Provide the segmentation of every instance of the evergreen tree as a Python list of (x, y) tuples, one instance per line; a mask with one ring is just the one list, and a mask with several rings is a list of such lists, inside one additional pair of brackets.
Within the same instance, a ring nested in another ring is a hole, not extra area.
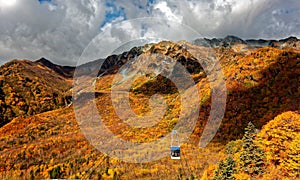
[(218, 162), (218, 166), (216, 170), (214, 171), (214, 175), (212, 179), (215, 180), (220, 180), (221, 178), (222, 173), (221, 172), (224, 167), (224, 163), (222, 159), (221, 161)]
[(234, 179), (233, 175), (235, 172), (235, 162), (233, 158), (231, 157), (233, 156), (228, 156), (226, 160), (226, 172), (225, 170), (226, 175), (226, 179), (234, 180), (232, 179)]
[(263, 167), (265, 166), (264, 161), (265, 155), (263, 150), (258, 146), (254, 143), (255, 135), (256, 130), (254, 125), (253, 125), (250, 121), (248, 125), (245, 129), (245, 133), (242, 139), (243, 142), (242, 147), (243, 148), (240, 157), (242, 168), (242, 170), (252, 176), (260, 175), (263, 171)]
[(214, 175), (213, 180), (234, 180), (234, 178), (233, 174), (235, 174), (235, 162), (232, 156), (228, 156), (225, 161), (225, 162), (221, 160), (218, 164), (218, 167), (214, 173)]

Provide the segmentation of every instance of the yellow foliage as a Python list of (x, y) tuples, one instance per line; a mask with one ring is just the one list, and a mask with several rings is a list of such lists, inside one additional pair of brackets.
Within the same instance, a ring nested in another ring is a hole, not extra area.
[(291, 142), (287, 153), (288, 155), (288, 157), (284, 163), (282, 163), (282, 168), (284, 168), (289, 172), (289, 176), (293, 177), (300, 176), (300, 171), (299, 173), (300, 167), (300, 133), (298, 133), (294, 140)]
[(200, 180), (208, 180), (208, 177), (207, 170), (205, 170)]
[(267, 155), (267, 160), (273, 165), (274, 165), (277, 171), (282, 171), (285, 176), (294, 177), (299, 177), (300, 175), (299, 168), (300, 170), (300, 144), (299, 146), (300, 138), (300, 116), (297, 112), (293, 112), (289, 111), (282, 114), (278, 116), (267, 124), (258, 135), (259, 142), (262, 142), (262, 146), (265, 150)]
[(152, 174), (158, 172), (158, 169), (157, 168), (145, 169), (144, 168), (142, 169), (135, 170), (137, 171), (135, 172), (137, 176), (141, 176), (141, 177), (145, 175)]
[(234, 178), (237, 180), (250, 180), (251, 179), (250, 175), (249, 175), (245, 173), (241, 172), (242, 173), (234, 174)]
[[(33, 77), (28, 73), (24, 73), (23, 69), (18, 70), (18, 76), (7, 76), (4, 83), (3, 91), (7, 98), (0, 100), (1, 108), (5, 105), (18, 105), (13, 110), (7, 109), (8, 116), (14, 117), (11, 112), (20, 112), (16, 116), (23, 113), (24, 106), (30, 105), (27, 112), (28, 118), (18, 118), (0, 129), (0, 177), (18, 179), (17, 174), (24, 173), (21, 179), (29, 178), (25, 174), (31, 170), (36, 171), (35, 166), (39, 164), (39, 173), (35, 179), (41, 179), (50, 178), (48, 172), (59, 165), (62, 177), (71, 179), (82, 178), (96, 178), (112, 179), (115, 173), (122, 179), (154, 178), (159, 179), (174, 179), (181, 173), (184, 179), (190, 177), (185, 171), (190, 171), (196, 176), (203, 174), (201, 179), (208, 179), (212, 176), (218, 160), (226, 158), (222, 150), (224, 146), (212, 141), (207, 149), (198, 149), (185, 144), (181, 146), (184, 151), (184, 166), (167, 158), (143, 165), (126, 163), (110, 158), (108, 166), (105, 162), (101, 163), (103, 155), (90, 145), (80, 131), (72, 108), (64, 108), (53, 111), (49, 110), (59, 108), (58, 104), (64, 104), (63, 98), (67, 89), (71, 87), (71, 80), (57, 78), (50, 72), (43, 75), (33, 67), (23, 63), (25, 70), (32, 69), (38, 77)], [(223, 68), (229, 95), (226, 112), (216, 138), (221, 139), (236, 139), (242, 132), (241, 128), (245, 121), (253, 120), (261, 126), (274, 117), (276, 113), (291, 109), (289, 105), (299, 94), (290, 85), (297, 83), (298, 65), (298, 53), (291, 53), (294, 57), (284, 65), (277, 62), (284, 50), (269, 48), (262, 48), (249, 51), (245, 56), (226, 48), (217, 55), (228, 56), (219, 60)], [(182, 109), (181, 98), (172, 83), (166, 82), (171, 86), (163, 94), (168, 106), (168, 110), (160, 122), (152, 128), (143, 129), (130, 127), (119, 118), (114, 111), (109, 91), (112, 86), (112, 79), (119, 75), (109, 74), (99, 78), (95, 87), (102, 96), (97, 97), (97, 105), (102, 119), (110, 130), (124, 140), (141, 143), (155, 140), (170, 132), (177, 122)], [(273, 163), (268, 165), (264, 179), (284, 179), (284, 176), (297, 177), (299, 166), (299, 117), (296, 113), (288, 112), (276, 118), (264, 127), (260, 135), (262, 146), (268, 153), (268, 160)], [(150, 95), (159, 91), (166, 83), (165, 78), (157, 78), (152, 81), (146, 76), (134, 82), (130, 97), (131, 107), (134, 112), (142, 116), (150, 113), (149, 100)], [(192, 74), (199, 90), (201, 109), (199, 123), (191, 137), (191, 141), (196, 141), (201, 134), (210, 110), (211, 100), (211, 86), (219, 83), (210, 83), (202, 71), (200, 74)], [(237, 169), (240, 169), (240, 152), (234, 151), (233, 155)], [(250, 179), (248, 175), (237, 172), (236, 179)], [(2, 73), (7, 73), (10, 68), (5, 68)], [(44, 111), (50, 111), (34, 116), (30, 116)], [(182, 111), (188, 119), (189, 112)], [(109, 166), (107, 174), (102, 171)], [(59, 94), (55, 99), (53, 93)], [(176, 50), (171, 52), (180, 55)], [(17, 78), (20, 85), (15, 84)], [(94, 89), (86, 89), (87, 93)], [(117, 103), (121, 99), (113, 99)], [(51, 100), (57, 100), (56, 104)], [(192, 112), (192, 108), (187, 110)], [(180, 173), (178, 168), (182, 168)]]
[(115, 171), (112, 169), (108, 169), (107, 175), (106, 173), (102, 174), (102, 178), (105, 179), (113, 179), (113, 176)]

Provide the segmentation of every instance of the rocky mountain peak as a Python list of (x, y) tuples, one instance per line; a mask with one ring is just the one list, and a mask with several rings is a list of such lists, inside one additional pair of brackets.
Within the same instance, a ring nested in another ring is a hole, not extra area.
[(254, 48), (259, 48), (268, 46), (270, 47), (285, 48), (292, 47), (290, 48), (300, 47), (300, 42), (297, 38), (292, 36), (285, 39), (277, 40), (254, 39), (250, 39), (244, 40), (238, 37), (231, 35), (229, 35), (224, 38), (214, 38), (210, 39), (206, 38), (200, 38), (193, 41), (192, 43), (199, 46), (210, 47), (217, 48), (222, 47), (226, 47), (230, 48), (235, 45), (241, 44)]
[(75, 67), (65, 66), (63, 66), (57, 65), (53, 63), (49, 60), (43, 57), (38, 60), (34, 62), (37, 63), (48, 68), (52, 70), (58, 74), (66, 78), (72, 78), (73, 76), (73, 72), (74, 74)]

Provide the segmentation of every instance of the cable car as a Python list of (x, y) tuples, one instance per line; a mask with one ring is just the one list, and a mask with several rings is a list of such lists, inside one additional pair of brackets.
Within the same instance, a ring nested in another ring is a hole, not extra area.
[(176, 130), (173, 130), (171, 136), (171, 148), (170, 153), (171, 159), (180, 159), (180, 145), (178, 135)]

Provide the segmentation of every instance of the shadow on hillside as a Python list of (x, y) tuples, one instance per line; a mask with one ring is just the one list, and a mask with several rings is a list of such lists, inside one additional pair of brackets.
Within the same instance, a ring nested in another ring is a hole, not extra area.
[(169, 79), (163, 76), (159, 75), (157, 77), (152, 80), (145, 83), (141, 86), (132, 91), (135, 93), (141, 93), (149, 97), (153, 95), (158, 93), (163, 94), (173, 94), (178, 93), (178, 91), (174, 83)]
[[(264, 125), (281, 113), (288, 111), (294, 111), (299, 110), (300, 106), (299, 77), (300, 79), (300, 54), (283, 52), (279, 57), (274, 64), (273, 64), (259, 72), (263, 75), (263, 79), (258, 80), (258, 85), (244, 90), (240, 88), (229, 92), (227, 98), (227, 102), (226, 111), (220, 127), (214, 139), (214, 141), (225, 143), (229, 140), (237, 139), (243, 137), (244, 129), (250, 121), (259, 129)], [(194, 131), (193, 142), (198, 142), (209, 115), (210, 109), (210, 99), (201, 108), (201, 110), (197, 126)]]

